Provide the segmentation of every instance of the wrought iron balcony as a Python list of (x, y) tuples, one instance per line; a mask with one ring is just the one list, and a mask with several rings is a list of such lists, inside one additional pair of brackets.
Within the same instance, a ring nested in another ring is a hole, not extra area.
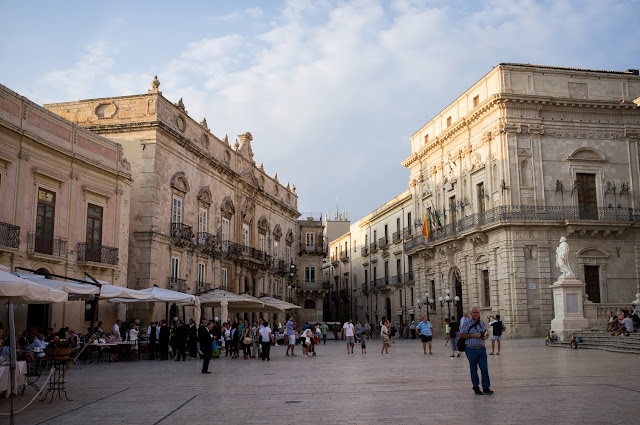
[(181, 223), (171, 223), (170, 230), (170, 236), (176, 239), (176, 245), (181, 246), (191, 241), (194, 237), (194, 233), (191, 226), (188, 226)]
[(368, 291), (368, 287), (367, 283), (363, 283), (361, 286), (361, 288), (362, 292), (366, 292)]
[(0, 223), (0, 246), (3, 246), (11, 248), (19, 248), (20, 242), (20, 228), (21, 227), (1, 222)]
[(97, 263), (114, 266), (118, 265), (118, 248), (92, 244), (90, 243), (78, 243), (77, 250), (77, 262), (88, 262)]
[(410, 226), (409, 227), (405, 227), (403, 230), (403, 237), (406, 238), (410, 237), (412, 234), (412, 230)]
[(326, 281), (322, 282), (322, 288), (327, 290), (331, 289), (332, 286), (330, 282)]
[(197, 293), (200, 293), (213, 289), (213, 283), (210, 283), (202, 281), (196, 281), (195, 284)]
[(424, 235), (420, 234), (404, 244), (405, 251), (409, 251), (439, 240), (454, 236), (476, 228), (480, 230), (484, 226), (499, 223), (507, 224), (511, 222), (527, 222), (534, 221), (538, 222), (559, 221), (564, 222), (587, 221), (592, 223), (596, 221), (615, 222), (640, 222), (640, 209), (622, 208), (589, 208), (554, 206), (541, 207), (531, 206), (501, 206), (479, 213), (473, 214), (446, 225), (439, 229), (431, 229), (428, 240)]
[(186, 284), (186, 280), (172, 277), (168, 277), (168, 289), (175, 291), (177, 291), (187, 293), (189, 289), (187, 285)]
[(363, 257), (368, 256), (369, 252), (368, 246), (363, 245), (361, 248), (361, 256)]
[(414, 281), (414, 272), (412, 271), (408, 271), (410, 272), (405, 273), (403, 278), (403, 282), (405, 283)]
[(303, 250), (301, 251), (301, 255), (319, 255), (326, 256), (327, 254), (327, 248), (326, 248), (322, 246), (313, 246), (309, 245), (311, 246), (305, 246)]
[(344, 262), (346, 262), (350, 259), (349, 258), (348, 252), (341, 252), (340, 255), (340, 260)]
[(394, 243), (396, 243), (400, 241), (401, 240), (401, 236), (399, 230), (398, 232), (394, 232), (392, 236), (393, 242)]
[(389, 279), (389, 284), (392, 285), (402, 284), (403, 282), (403, 275), (401, 274), (397, 274), (399, 275), (391, 276)]
[(388, 287), (389, 283), (389, 278), (385, 277), (380, 278), (376, 279), (375, 284), (375, 288), (378, 289)]
[(204, 232), (198, 232), (196, 238), (196, 245), (200, 248), (202, 253), (212, 255), (218, 251), (217, 239), (215, 235)]
[(62, 258), (66, 257), (67, 243), (66, 239), (45, 237), (38, 235), (34, 232), (29, 232), (27, 236), (27, 251), (29, 255), (40, 254), (58, 258)]
[(322, 283), (322, 282), (315, 280), (317, 281), (310, 281), (302, 280), (298, 282), (297, 281), (296, 288), (300, 290), (319, 290), (324, 289)]
[(285, 263), (285, 260), (281, 259), (274, 259), (273, 261), (273, 265), (272, 267), (274, 272), (278, 274), (283, 275), (287, 273), (287, 267)]
[(339, 260), (338, 259), (337, 255), (336, 254), (332, 254), (331, 257), (331, 262), (333, 265), (337, 264)]
[(370, 252), (373, 253), (377, 252), (378, 247), (376, 243), (375, 242), (370, 244)]
[(384, 237), (379, 239), (378, 244), (381, 249), (384, 249), (388, 247), (389, 241), (387, 237)]

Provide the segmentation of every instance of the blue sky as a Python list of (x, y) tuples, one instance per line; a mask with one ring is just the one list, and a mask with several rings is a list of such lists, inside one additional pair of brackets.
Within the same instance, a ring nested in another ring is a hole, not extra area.
[(295, 184), (299, 195), (299, 209), (304, 215), (335, 210), (336, 197), (353, 222), (408, 188), (408, 171), (399, 164), (410, 154), (409, 136), (501, 61), (618, 70), (640, 67), (640, 1), (421, 1), (341, 1), (323, 0), (319, 1), (258, 1), (124, 2), (48, 1), (4, 2), (2, 20), (0, 83), (40, 104), (83, 99), (145, 93), (154, 75), (158, 75), (164, 96), (175, 102), (182, 97), (191, 116), (199, 121), (205, 116), (212, 132), (221, 138), (228, 133), (230, 140), (249, 130), (253, 135), (254, 157), (270, 175), (277, 171), (280, 181)]

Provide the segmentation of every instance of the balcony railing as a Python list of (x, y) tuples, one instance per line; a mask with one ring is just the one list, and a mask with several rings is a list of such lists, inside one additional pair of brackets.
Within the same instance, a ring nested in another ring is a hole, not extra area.
[(405, 227), (403, 230), (403, 237), (406, 238), (411, 236), (412, 235), (412, 231), (411, 227)]
[(27, 248), (28, 254), (41, 254), (48, 255), (53, 257), (62, 258), (66, 257), (66, 251), (67, 243), (66, 239), (45, 237), (37, 235), (35, 232), (29, 232), (27, 236)]
[(186, 280), (172, 277), (168, 277), (168, 289), (175, 291), (184, 292), (186, 293), (189, 289), (186, 284)]
[(363, 292), (364, 292), (368, 291), (368, 287), (367, 283), (363, 283), (361, 286), (362, 293)]
[(376, 243), (375, 242), (370, 244), (370, 251), (371, 253), (375, 253), (377, 251), (378, 247)]
[(403, 278), (403, 282), (405, 283), (414, 281), (414, 272), (412, 271), (408, 271), (410, 272), (405, 273)]
[(348, 253), (346, 252), (341, 252), (340, 255), (340, 260), (344, 262), (348, 261), (349, 257)]
[(301, 254), (316, 255), (321, 255), (326, 256), (327, 254), (327, 250), (325, 247), (319, 246), (305, 246), (303, 252), (302, 250)]
[(369, 252), (369, 251), (368, 247), (363, 245), (361, 248), (361, 256), (363, 257), (368, 256)]
[(322, 288), (325, 289), (331, 289), (332, 286), (330, 282), (326, 281), (322, 282)]
[(273, 267), (274, 272), (281, 274), (285, 274), (287, 271), (287, 265), (285, 264), (285, 260), (281, 259), (274, 259), (272, 269)]
[(171, 223), (170, 228), (170, 236), (178, 239), (184, 241), (191, 241), (194, 237), (194, 233), (192, 227), (181, 223)]
[(399, 231), (398, 232), (394, 232), (392, 236), (393, 242), (394, 243), (396, 243), (400, 241), (401, 239), (401, 235)]
[(21, 227), (1, 222), (0, 223), (0, 246), (3, 246), (11, 248), (19, 248), (20, 242), (20, 228)]
[(376, 289), (387, 287), (389, 284), (389, 278), (385, 277), (381, 277), (383, 278), (379, 278), (375, 281), (375, 285)]
[(379, 239), (378, 244), (381, 249), (383, 249), (387, 247), (389, 243), (389, 241), (387, 237), (385, 237)]
[(322, 283), (322, 282), (315, 280), (317, 281), (310, 281), (302, 280), (297, 282), (296, 286), (298, 289), (317, 290), (324, 289)]
[(196, 236), (196, 245), (201, 248), (202, 252), (210, 255), (217, 251), (218, 251), (217, 240), (216, 236), (212, 234), (205, 232), (198, 232)]
[(421, 246), (462, 233), (470, 229), (477, 228), (500, 222), (535, 221), (601, 221), (624, 222), (640, 222), (640, 209), (622, 208), (588, 208), (553, 206), (542, 207), (530, 206), (500, 206), (484, 212), (473, 214), (446, 225), (439, 229), (431, 229), (428, 240), (421, 233), (403, 245), (406, 252)]
[(403, 275), (401, 274), (397, 274), (399, 275), (391, 276), (389, 279), (389, 285), (393, 285), (402, 284), (403, 282)]
[(207, 291), (213, 288), (213, 283), (206, 282), (202, 281), (196, 281), (195, 284), (196, 288), (196, 292), (199, 293)]
[(338, 258), (336, 254), (332, 254), (331, 257), (331, 263), (335, 264), (336, 263), (338, 262)]
[(118, 248), (111, 247), (86, 243), (78, 243), (77, 252), (77, 262), (91, 262), (114, 266), (118, 265)]

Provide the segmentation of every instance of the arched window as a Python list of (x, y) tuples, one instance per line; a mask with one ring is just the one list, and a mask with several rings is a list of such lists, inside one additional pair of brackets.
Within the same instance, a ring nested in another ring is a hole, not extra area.
[(305, 300), (304, 305), (304, 309), (315, 309), (315, 301), (313, 300), (307, 299), (309, 300)]

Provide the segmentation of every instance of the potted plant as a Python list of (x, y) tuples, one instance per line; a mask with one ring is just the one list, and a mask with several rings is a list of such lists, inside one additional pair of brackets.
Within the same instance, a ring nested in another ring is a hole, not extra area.
[(54, 360), (68, 360), (73, 349), (71, 342), (64, 340), (59, 340), (49, 343), (44, 349), (44, 353), (50, 358)]

